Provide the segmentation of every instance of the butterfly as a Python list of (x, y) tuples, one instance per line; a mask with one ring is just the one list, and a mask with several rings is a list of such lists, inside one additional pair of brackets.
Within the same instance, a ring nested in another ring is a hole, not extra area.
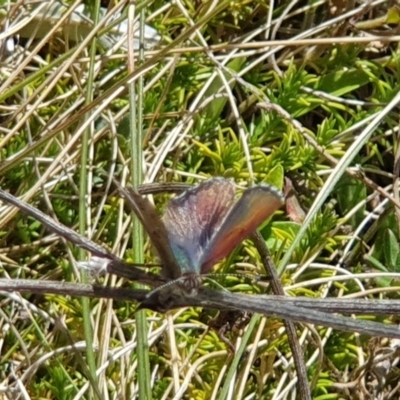
[(189, 294), (195, 294), (202, 283), (201, 275), (205, 274), (220, 260), (226, 256), (241, 242), (256, 230), (258, 226), (282, 206), (285, 197), (277, 188), (264, 184), (251, 187), (245, 190), (241, 198), (235, 202), (235, 187), (232, 180), (219, 177), (207, 180), (195, 187), (172, 199), (167, 206), (161, 221), (153, 206), (141, 196), (132, 188), (119, 188), (139, 218), (158, 252), (164, 267), (164, 276), (171, 282), (175, 282)]

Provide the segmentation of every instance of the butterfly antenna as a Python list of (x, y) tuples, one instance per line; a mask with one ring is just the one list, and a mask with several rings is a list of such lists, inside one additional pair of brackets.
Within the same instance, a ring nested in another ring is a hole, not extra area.
[[(236, 277), (249, 279), (249, 280), (258, 282), (266, 278), (270, 278), (259, 275), (238, 274), (229, 273), (225, 274), (217, 273), (209, 273), (211, 274), (200, 275), (201, 279), (206, 279), (215, 284), (216, 286), (225, 291), (229, 291), (212, 278), (213, 277), (230, 276), (234, 276)], [(150, 291), (145, 297), (147, 299), (159, 291), (164, 289), (181, 281), (185, 281), (186, 277), (184, 276), (178, 278), (164, 284)]]
[(166, 283), (150, 291), (145, 297), (147, 299), (159, 291), (164, 289), (165, 288), (175, 284), (180, 281), (182, 281), (185, 279), (182, 277), (176, 279)]

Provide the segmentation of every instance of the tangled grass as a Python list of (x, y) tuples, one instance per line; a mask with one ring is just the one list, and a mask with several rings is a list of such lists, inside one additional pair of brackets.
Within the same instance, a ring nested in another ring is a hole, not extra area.
[[(296, 2), (230, 1), (210, 2), (154, 0), (128, 6), (124, 1), (100, 12), (100, 2), (85, 5), (86, 18), (79, 2), (65, 5), (52, 1), (37, 4), (2, 0), (2, 36), (0, 102), (0, 186), (128, 261), (155, 263), (154, 255), (139, 225), (112, 188), (111, 178), (136, 186), (143, 182), (198, 182), (213, 175), (232, 178), (240, 185), (266, 182), (286, 191), (286, 208), (279, 211), (261, 228), (279, 272), (286, 295), (315, 298), (347, 296), (398, 300), (399, 254), (399, 90), (398, 7), (389, 1), (353, 2)], [(93, 398), (218, 399), (294, 399), (298, 390), (292, 351), (281, 319), (222, 312), (197, 308), (185, 308), (161, 314), (143, 310), (135, 314), (137, 303), (104, 299), (82, 299), (75, 296), (5, 293), (1, 296), (0, 385), (4, 398), (61, 399)], [(314, 399), (395, 398), (398, 390), (398, 341), (297, 323), (297, 334), (302, 348), (311, 393), (298, 395)], [(17, 208), (4, 203), (0, 208), (0, 254), (2, 278), (79, 282), (91, 280), (77, 268), (77, 260), (86, 259), (86, 254), (45, 229), (39, 222), (18, 212)], [(262, 273), (260, 261), (251, 241), (247, 241), (215, 268), (220, 272)], [(263, 293), (266, 289), (233, 276), (221, 278), (223, 286), (235, 293)], [(111, 275), (100, 279), (104, 286), (129, 285), (126, 280)], [(363, 318), (395, 325), (397, 319), (372, 315)], [(170, 196), (157, 194), (153, 200), (160, 211)]]

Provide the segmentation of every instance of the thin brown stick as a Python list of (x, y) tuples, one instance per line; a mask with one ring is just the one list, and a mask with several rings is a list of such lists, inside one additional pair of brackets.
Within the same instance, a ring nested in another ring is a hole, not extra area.
[[(308, 380), (306, 367), (302, 349), (296, 332), (295, 324), (291, 321), (285, 319), (284, 322), (288, 339), (292, 352), (298, 380), (298, 387), (301, 399), (311, 399), (311, 389)], [(277, 295), (285, 296), (284, 290), (274, 264), (264, 240), (259, 232), (255, 232), (251, 237), (252, 240), (259, 253), (268, 277), (270, 277), (271, 286), (274, 294)]]
[[(400, 338), (400, 328), (396, 326), (365, 320), (335, 315), (333, 314), (340, 312), (352, 314), (383, 315), (400, 315), (400, 300), (331, 299), (291, 298), (287, 296), (265, 295), (248, 295), (214, 290), (206, 288), (201, 288), (197, 296), (185, 295), (184, 293), (171, 299), (171, 308), (192, 307), (201, 307), (220, 310), (227, 310), (231, 309), (258, 313), (268, 316), (273, 316), (298, 322), (312, 324), (371, 336)], [(154, 309), (160, 307), (155, 296), (146, 299), (147, 290), (141, 290), (126, 288), (118, 288), (95, 286), (84, 284), (69, 283), (54, 281), (14, 279), (0, 279), (0, 291), (7, 292), (17, 291), (23, 293), (56, 294), (76, 296), (111, 298), (119, 300), (136, 301), (146, 300), (147, 306)]]

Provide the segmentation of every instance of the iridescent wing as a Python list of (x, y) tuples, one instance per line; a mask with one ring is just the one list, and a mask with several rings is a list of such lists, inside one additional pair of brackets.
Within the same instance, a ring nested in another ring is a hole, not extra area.
[(163, 218), (164, 223), (168, 232), (168, 237), (174, 254), (180, 266), (182, 274), (189, 273), (195, 273), (200, 274), (201, 262), (205, 250), (216, 233), (222, 224), (232, 205), (234, 200), (235, 189), (232, 181), (221, 178), (213, 178), (202, 183), (170, 201), (165, 211)]
[(181, 276), (180, 268), (169, 243), (167, 230), (160, 217), (154, 207), (147, 198), (140, 195), (133, 187), (123, 188), (115, 179), (114, 181), (120, 192), (125, 198), (130, 207), (135, 213), (138, 218), (141, 222), (144, 228), (156, 250), (163, 266), (163, 276), (171, 279), (175, 279)]
[(257, 227), (278, 209), (282, 206), (284, 199), (283, 194), (276, 188), (266, 185), (260, 185), (247, 189), (228, 214), (220, 228), (209, 243), (201, 259), (201, 273), (207, 272), (216, 262), (229, 254), (236, 246), (257, 229)]

